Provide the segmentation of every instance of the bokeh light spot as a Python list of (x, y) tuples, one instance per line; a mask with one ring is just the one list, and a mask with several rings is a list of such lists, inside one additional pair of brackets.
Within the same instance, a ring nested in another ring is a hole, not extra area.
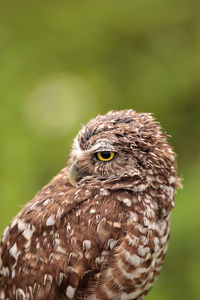
[(62, 74), (42, 79), (36, 86), (34, 86), (25, 100), (25, 106), (24, 115), (30, 126), (42, 133), (50, 132), (52, 133), (61, 134), (71, 130), (73, 126), (75, 126), (83, 120), (85, 115), (88, 115), (88, 111), (96, 113), (95, 106), (96, 98), (91, 86), (85, 81), (79, 78), (69, 74)]

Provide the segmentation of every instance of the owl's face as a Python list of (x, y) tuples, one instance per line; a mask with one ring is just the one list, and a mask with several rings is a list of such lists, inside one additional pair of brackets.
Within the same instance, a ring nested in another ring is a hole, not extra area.
[(171, 171), (171, 167), (174, 163), (174, 155), (170, 147), (166, 141), (166, 137), (161, 131), (158, 125), (149, 114), (138, 114), (131, 110), (126, 111), (110, 112), (103, 116), (99, 116), (92, 120), (85, 126), (84, 126), (75, 139), (69, 161), (69, 179), (72, 184), (78, 183), (79, 184), (87, 182), (97, 183), (108, 182), (111, 180), (123, 180), (124, 184), (132, 178), (136, 176), (140, 178), (144, 177), (147, 173), (152, 174), (152, 169), (158, 168), (162, 167)]
[(70, 179), (73, 184), (75, 180), (76, 181), (91, 181), (89, 180), (96, 181), (103, 181), (115, 178), (123, 177), (132, 175), (137, 174), (137, 162), (135, 158), (129, 153), (127, 153), (121, 148), (113, 141), (106, 138), (102, 138), (97, 136), (95, 141), (92, 144), (88, 145), (86, 149), (81, 149), (79, 144), (77, 140), (75, 142), (72, 153), (72, 160), (73, 162), (70, 167)]

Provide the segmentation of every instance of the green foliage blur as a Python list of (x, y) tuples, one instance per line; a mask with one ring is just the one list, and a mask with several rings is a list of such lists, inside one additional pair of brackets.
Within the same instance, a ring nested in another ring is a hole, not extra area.
[(178, 192), (176, 199), (176, 205), (172, 215), (170, 244), (162, 271), (154, 287), (146, 299), (151, 300), (167, 300), (200, 299), (200, 182), (200, 123), (199, 119), (200, 107), (200, 2), (193, 0), (163, 0), (87, 1), (69, 1), (65, 0), (51, 1), (11, 1), (0, 0), (0, 120), (1, 124), (0, 155), (0, 233), (26, 202), (66, 164), (73, 138), (80, 128), (80, 124), (84, 124), (92, 117), (113, 110), (132, 108), (139, 112), (153, 112), (155, 117), (160, 121), (165, 131), (171, 135), (170, 141), (178, 155), (179, 174), (183, 179), (184, 189)]

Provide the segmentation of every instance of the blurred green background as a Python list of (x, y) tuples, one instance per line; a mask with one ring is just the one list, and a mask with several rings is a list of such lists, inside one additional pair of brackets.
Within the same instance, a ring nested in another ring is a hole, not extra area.
[(25, 203), (65, 165), (73, 139), (81, 124), (85, 124), (90, 118), (113, 109), (133, 108), (137, 111), (153, 112), (164, 128), (172, 137), (170, 141), (178, 155), (179, 175), (184, 178), (184, 189), (178, 192), (175, 209), (172, 215), (170, 245), (161, 275), (146, 300), (167, 300), (200, 299), (200, 182), (200, 124), (199, 120), (200, 106), (200, 2), (193, 0), (171, 0), (87, 1), (4, 1), (0, 0), (0, 120), (1, 124), (0, 155), (0, 233)]

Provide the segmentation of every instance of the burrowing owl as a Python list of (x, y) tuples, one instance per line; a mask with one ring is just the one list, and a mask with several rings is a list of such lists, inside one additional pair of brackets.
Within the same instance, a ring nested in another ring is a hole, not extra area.
[(143, 299), (151, 287), (160, 270), (167, 247), (169, 232), (169, 225), (170, 213), (174, 205), (175, 189), (180, 186), (180, 181), (177, 175), (175, 157), (174, 153), (166, 140), (166, 136), (150, 114), (144, 113), (137, 113), (131, 109), (126, 111), (109, 112), (103, 116), (98, 116), (81, 129), (74, 141), (68, 165), (25, 206), (4, 232), (2, 239), (0, 251), (0, 300), (7, 300), (14, 299), (39, 300), (84, 299), (109, 300)]

